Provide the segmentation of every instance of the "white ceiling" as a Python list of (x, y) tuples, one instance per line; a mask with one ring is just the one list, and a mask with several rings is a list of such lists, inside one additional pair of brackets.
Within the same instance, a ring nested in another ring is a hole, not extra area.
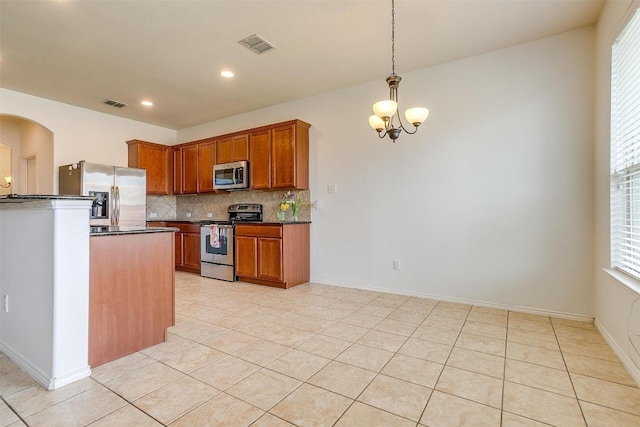
[[(386, 93), (384, 79), (391, 73), (391, 0), (0, 0), (0, 87), (169, 128), (179, 129), (340, 88), (380, 79), (382, 94)], [(605, 0), (396, 0), (396, 70), (399, 74), (537, 39), (595, 23)], [(258, 56), (236, 42), (255, 33), (259, 34), (278, 48)], [(101, 103), (107, 98), (127, 103), (127, 107), (120, 109)], [(232, 80), (223, 79), (218, 73), (226, 67), (237, 73)], [(156, 104), (150, 109), (139, 104), (142, 99), (150, 99)]]

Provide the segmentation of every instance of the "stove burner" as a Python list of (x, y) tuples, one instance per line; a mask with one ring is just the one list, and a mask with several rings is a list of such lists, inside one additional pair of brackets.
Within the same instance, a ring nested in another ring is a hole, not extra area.
[(232, 223), (247, 222), (263, 222), (263, 206), (260, 204), (235, 204), (228, 207), (229, 219)]

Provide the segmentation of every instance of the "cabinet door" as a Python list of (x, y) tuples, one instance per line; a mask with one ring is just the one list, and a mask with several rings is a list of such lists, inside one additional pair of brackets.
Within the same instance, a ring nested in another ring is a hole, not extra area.
[(257, 278), (257, 260), (258, 256), (257, 249), (257, 237), (237, 236), (235, 240), (236, 246), (235, 248), (236, 252), (235, 258), (236, 262), (236, 275), (240, 276)]
[(249, 151), (248, 147), (249, 139), (249, 134), (241, 134), (217, 140), (217, 164), (239, 161), (249, 160)]
[(192, 146), (182, 147), (182, 194), (194, 194), (198, 192), (198, 148), (197, 144)]
[(128, 167), (141, 168), (146, 170), (146, 176), (147, 194), (170, 195), (171, 173), (170, 167), (171, 163), (171, 147), (143, 141), (133, 140), (127, 142), (128, 146)]
[(288, 188), (297, 186), (295, 181), (296, 175), (295, 130), (293, 125), (282, 127), (272, 129), (271, 160), (272, 165), (271, 182), (271, 188)]
[(172, 149), (173, 157), (173, 194), (183, 194), (182, 185), (182, 151), (179, 147), (178, 149)]
[(249, 134), (242, 134), (240, 135), (236, 135), (232, 138), (233, 152), (233, 161), (244, 161), (249, 160)]
[(216, 144), (217, 156), (217, 164), (228, 163), (233, 161), (233, 143), (232, 138), (228, 138), (218, 139)]
[(210, 192), (214, 191), (213, 184), (213, 167), (216, 162), (216, 141), (213, 140), (198, 143), (199, 173), (199, 192)]
[(249, 155), (250, 169), (250, 181), (251, 189), (266, 189), (271, 188), (271, 130), (267, 130), (259, 131), (251, 134), (249, 139), (250, 149)]
[(201, 244), (200, 239), (200, 233), (183, 233), (183, 265), (194, 270), (200, 270), (201, 257), (200, 254), (200, 248)]
[(180, 267), (184, 265), (183, 254), (183, 233), (177, 232), (175, 234), (175, 265), (176, 267)]
[(266, 280), (281, 281), (283, 277), (282, 272), (282, 239), (270, 238), (258, 238), (258, 278)]

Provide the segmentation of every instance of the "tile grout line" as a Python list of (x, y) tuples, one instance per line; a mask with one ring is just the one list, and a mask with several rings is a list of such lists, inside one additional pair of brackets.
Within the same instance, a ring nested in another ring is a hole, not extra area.
[(16, 411), (14, 409), (7, 401), (4, 396), (0, 396), (0, 400), (17, 416), (19, 420), (23, 422), (24, 424), (28, 426), (28, 425), (23, 417)]
[(574, 382), (566, 362), (565, 356), (559, 341), (558, 338), (555, 326), (550, 318), (551, 327), (553, 331), (554, 337), (558, 346), (567, 374), (569, 378), (574, 395), (582, 416), (582, 418), (586, 426), (588, 423), (581, 404), (580, 403), (580, 399), (578, 399), (578, 395), (575, 387)]

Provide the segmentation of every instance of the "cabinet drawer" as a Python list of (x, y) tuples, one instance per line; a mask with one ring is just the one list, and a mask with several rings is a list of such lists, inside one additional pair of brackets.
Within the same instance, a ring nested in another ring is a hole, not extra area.
[(201, 226), (200, 223), (190, 223), (176, 222), (172, 222), (168, 221), (166, 223), (168, 227), (173, 227), (177, 228), (183, 233), (195, 233), (200, 234), (200, 230)]
[(249, 236), (261, 237), (265, 237), (282, 238), (282, 225), (242, 225), (238, 224), (236, 227), (236, 235)]

